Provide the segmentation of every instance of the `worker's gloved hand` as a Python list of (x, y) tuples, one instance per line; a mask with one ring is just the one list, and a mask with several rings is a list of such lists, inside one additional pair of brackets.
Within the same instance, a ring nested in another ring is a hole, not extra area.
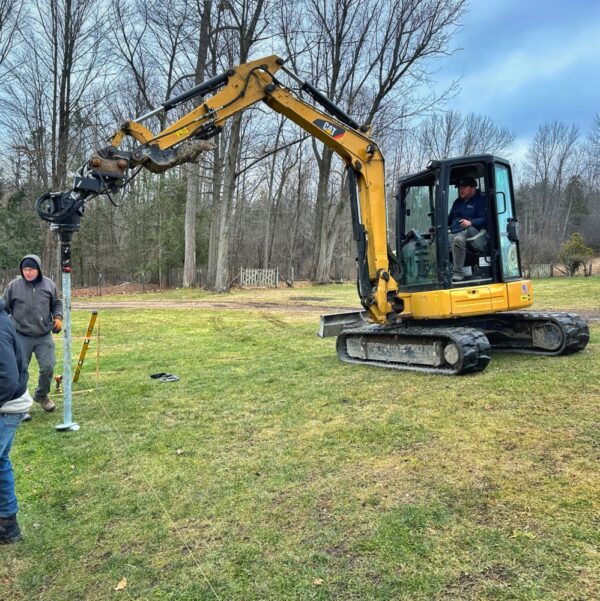
[(52, 328), (52, 332), (56, 334), (60, 333), (62, 330), (62, 319), (58, 318), (54, 318), (54, 323)]

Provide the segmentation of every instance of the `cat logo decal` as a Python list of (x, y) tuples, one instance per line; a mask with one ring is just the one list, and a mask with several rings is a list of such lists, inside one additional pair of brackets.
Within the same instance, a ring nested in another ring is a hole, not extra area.
[(313, 123), (323, 131), (335, 139), (339, 139), (344, 135), (345, 131), (344, 129), (333, 124), (323, 119), (316, 119)]

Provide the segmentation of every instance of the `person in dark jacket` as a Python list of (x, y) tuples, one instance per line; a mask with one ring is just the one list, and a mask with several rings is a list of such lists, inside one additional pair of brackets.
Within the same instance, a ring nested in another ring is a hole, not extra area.
[[(3, 296), (6, 306), (6, 310), (10, 315), (15, 325), (28, 366), (34, 353), (39, 365), (39, 377), (34, 399), (46, 411), (54, 411), (55, 405), (48, 395), (51, 386), (55, 361), (55, 346), (51, 333), (58, 333), (62, 330), (63, 305), (57, 294), (56, 286), (52, 280), (43, 276), (40, 258), (32, 254), (24, 257), (20, 264), (21, 277), (15, 279), (10, 282)], [(27, 413), (25, 419), (32, 419)]]
[(448, 225), (450, 229), (449, 242), (453, 259), (453, 281), (461, 281), (465, 278), (464, 269), (466, 254), (467, 242), (477, 237), (481, 231), (487, 229), (487, 208), (485, 199), (478, 190), (476, 180), (471, 177), (464, 177), (459, 180), (458, 187), (459, 196), (453, 204), (448, 217)]
[(18, 336), (13, 323), (5, 311), (4, 301), (0, 298), (0, 545), (15, 542), (21, 538), (21, 532), (16, 517), (18, 506), (15, 490), (14, 477), (12, 466), (9, 455), (16, 430), (33, 401), (27, 390), (28, 374), (27, 363), (23, 354)]

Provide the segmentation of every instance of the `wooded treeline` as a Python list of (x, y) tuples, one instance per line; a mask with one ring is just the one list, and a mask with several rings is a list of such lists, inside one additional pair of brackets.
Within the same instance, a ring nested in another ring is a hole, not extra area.
[[(483, 115), (444, 111), (444, 100), (458, 90), (456, 86), (436, 95), (432, 79), (440, 58), (453, 51), (453, 37), (466, 8), (466, 0), (165, 0), (149, 2), (138, 0), (0, 0), (0, 167), (0, 269), (14, 271), (20, 257), (29, 251), (41, 254), (48, 273), (57, 271), (56, 243), (47, 226), (33, 212), (34, 199), (43, 192), (69, 188), (73, 173), (95, 149), (102, 148), (121, 122), (146, 113), (165, 100), (237, 64), (273, 53), (285, 57), (290, 68), (324, 93), (359, 123), (369, 123), (387, 159), (388, 207), (393, 215), (393, 193), (397, 176), (423, 168), (430, 159), (487, 152), (510, 156), (514, 133)], [(122, 197), (90, 201), (74, 245), (75, 284), (96, 285), (101, 274), (104, 282), (140, 281), (167, 284), (173, 268), (183, 269), (183, 285), (196, 285), (202, 269), (202, 284), (218, 291), (226, 290), (242, 267), (278, 267), (281, 273), (319, 281), (353, 275), (354, 248), (342, 164), (332, 152), (262, 104), (233, 118), (198, 164), (178, 167), (160, 176), (142, 171)], [(542, 124), (523, 165), (519, 165), (519, 199), (526, 261), (552, 261), (561, 243), (574, 231), (581, 232), (587, 242), (600, 251), (600, 116), (596, 116), (590, 136), (582, 137), (574, 126), (558, 123)], [(194, 107), (190, 102), (144, 124), (156, 132)]]

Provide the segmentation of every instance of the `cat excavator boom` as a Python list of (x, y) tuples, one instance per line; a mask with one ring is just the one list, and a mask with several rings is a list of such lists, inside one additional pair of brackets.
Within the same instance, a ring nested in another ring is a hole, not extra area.
[[(234, 67), (171, 99), (145, 115), (122, 124), (106, 147), (94, 153), (77, 173), (72, 190), (42, 195), (36, 203), (38, 213), (65, 237), (78, 230), (85, 203), (98, 194), (110, 194), (123, 188), (141, 167), (156, 173), (196, 160), (199, 154), (211, 147), (210, 139), (222, 130), (227, 120), (260, 101), (282, 114), (337, 153), (346, 165), (354, 237), (357, 247), (357, 284), (362, 309), (353, 313), (322, 317), (320, 336), (337, 336), (338, 354), (342, 360), (394, 368), (456, 374), (480, 371), (488, 364), (490, 346), (526, 352), (561, 354), (583, 349), (589, 337), (586, 323), (578, 317), (514, 312), (533, 304), (532, 282), (522, 279), (510, 165), (500, 158), (487, 155), (432, 162), (426, 171), (400, 179), (398, 192), (395, 249), (389, 244), (386, 211), (384, 158), (370, 134), (370, 127), (358, 124), (317, 89), (286, 68), (282, 59), (273, 55)], [(451, 188), (463, 176), (476, 178), (485, 193), (490, 220), (486, 248), (474, 259), (470, 276), (464, 282), (452, 283), (447, 221)], [(155, 135), (141, 123), (162, 111), (167, 112), (193, 98), (200, 99), (196, 107)], [(138, 143), (132, 151), (119, 148), (126, 137)], [(282, 83), (281, 75), (286, 75), (292, 86)]]

